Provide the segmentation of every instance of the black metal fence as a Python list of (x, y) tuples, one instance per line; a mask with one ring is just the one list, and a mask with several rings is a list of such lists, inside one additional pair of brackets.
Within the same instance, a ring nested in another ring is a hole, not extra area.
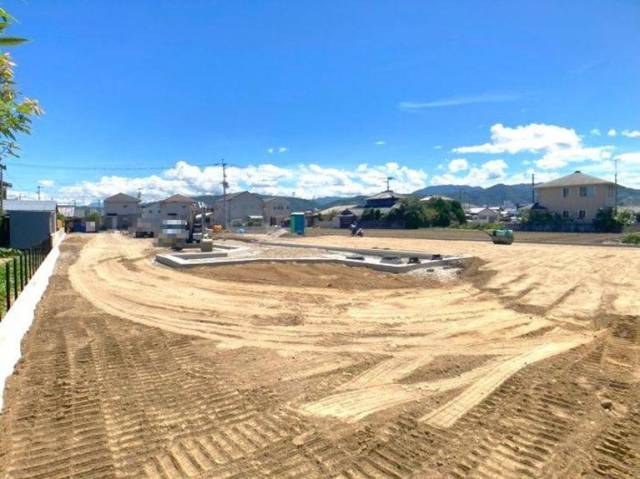
[(4, 263), (0, 268), (0, 299), (2, 304), (0, 306), (0, 320), (9, 310), (20, 294), (24, 289), (52, 248), (51, 240), (49, 239), (44, 241), (35, 247), (29, 249), (19, 250), (19, 254), (12, 257), (6, 258)]

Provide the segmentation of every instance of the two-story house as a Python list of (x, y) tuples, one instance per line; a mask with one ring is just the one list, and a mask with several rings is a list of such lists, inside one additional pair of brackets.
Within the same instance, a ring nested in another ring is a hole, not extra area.
[(615, 207), (615, 190), (616, 186), (613, 182), (584, 174), (579, 171), (575, 172), (566, 176), (544, 183), (535, 186), (538, 203), (552, 213), (556, 213), (567, 219), (571, 219), (580, 222), (592, 222), (599, 210)]
[(103, 205), (103, 225), (108, 229), (122, 229), (135, 228), (140, 212), (139, 206), (140, 200), (134, 197), (121, 193), (119, 193), (105, 199)]

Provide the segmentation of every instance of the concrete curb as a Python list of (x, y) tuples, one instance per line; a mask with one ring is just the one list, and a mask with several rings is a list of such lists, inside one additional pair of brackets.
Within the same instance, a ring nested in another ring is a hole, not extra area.
[(22, 355), (21, 346), (22, 339), (32, 324), (36, 307), (48, 286), (50, 278), (54, 270), (60, 252), (59, 247), (65, 237), (64, 233), (54, 238), (54, 246), (10, 309), (0, 323), (0, 392), (0, 411), (2, 411), (6, 378), (13, 374), (14, 368)]

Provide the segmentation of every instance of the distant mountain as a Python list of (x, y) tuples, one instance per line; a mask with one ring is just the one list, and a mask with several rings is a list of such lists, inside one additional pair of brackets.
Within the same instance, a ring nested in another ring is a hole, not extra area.
[[(281, 197), (288, 200), (292, 211), (303, 211), (312, 210), (318, 207), (314, 200), (310, 200), (302, 198), (293, 197), (285, 196)], [(215, 201), (222, 197), (222, 195), (201, 195), (199, 196), (194, 196), (193, 199), (204, 202), (208, 205), (212, 205)], [(272, 195), (266, 195), (258, 194), (261, 198), (265, 199), (274, 196)]]
[(460, 201), (463, 203), (468, 203), (480, 206), (493, 206), (500, 205), (505, 201), (510, 201), (516, 204), (524, 204), (531, 203), (531, 184), (526, 184), (506, 185), (502, 184), (498, 184), (487, 188), (467, 186), (465, 185), (443, 185), (431, 186), (415, 191), (413, 194), (420, 197), (435, 195), (447, 196)]
[(618, 189), (618, 195), (619, 201), (621, 205), (635, 206), (640, 205), (640, 190), (621, 186)]
[[(497, 206), (501, 205), (506, 201), (510, 201), (518, 205), (527, 204), (531, 203), (532, 194), (530, 184), (520, 184), (510, 185), (498, 184), (486, 188), (461, 185), (445, 185), (431, 186), (415, 191), (413, 195), (421, 197), (433, 195), (438, 195), (447, 196), (460, 201), (463, 203), (468, 203), (480, 206)], [(640, 190), (620, 186), (618, 194), (620, 204), (627, 205), (636, 205), (640, 204)]]
[[(506, 201), (510, 201), (517, 205), (531, 204), (531, 184), (518, 184), (512, 185), (498, 184), (486, 188), (461, 185), (445, 185), (429, 186), (411, 193), (415, 196), (421, 198), (427, 196), (437, 195), (446, 196), (461, 201), (462, 203), (480, 206), (500, 206)], [(329, 208), (334, 206), (358, 204), (364, 204), (367, 196), (359, 195), (358, 196), (342, 197), (333, 196), (323, 197), (312, 200), (294, 197), (283, 197), (290, 201), (291, 211), (303, 211)], [(620, 186), (618, 194), (620, 205), (640, 205), (640, 190)], [(203, 195), (193, 198), (211, 205), (220, 195)], [(258, 195), (268, 199), (269, 195)]]
[(363, 204), (368, 196), (361, 195), (356, 196), (348, 197), (326, 197), (332, 199), (329, 201), (321, 201), (325, 198), (320, 198), (315, 200), (321, 209), (332, 208), (330, 207), (345, 205)]

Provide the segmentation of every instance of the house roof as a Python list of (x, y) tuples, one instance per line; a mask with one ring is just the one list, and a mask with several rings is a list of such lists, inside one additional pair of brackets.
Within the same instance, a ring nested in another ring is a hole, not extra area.
[(336, 213), (340, 213), (345, 210), (347, 209), (351, 210), (353, 208), (357, 208), (359, 204), (351, 204), (349, 205), (339, 205), (326, 208), (319, 211), (320, 214), (330, 214), (336, 212)]
[(409, 195), (394, 193), (396, 192), (390, 191), (392, 190), (387, 190), (373, 195), (366, 198), (366, 200), (384, 199), (391, 198), (403, 198)]
[(55, 212), (57, 205), (55, 201), (22, 200), (4, 200), (3, 205), (4, 210), (9, 211), (46, 211)]
[(119, 193), (104, 199), (106, 200), (103, 201), (108, 202), (139, 202), (140, 200), (139, 199), (129, 195), (123, 193)]
[(588, 175), (584, 174), (578, 170), (573, 173), (562, 177), (539, 185), (535, 185), (535, 189), (544, 188), (560, 187), (571, 186), (581, 186), (601, 184), (614, 184), (613, 182)]
[[(245, 194), (254, 196), (258, 196), (257, 194), (249, 192), (250, 191), (243, 191), (239, 192), (233, 193), (228, 193), (226, 196), (228, 202), (240, 196)], [(216, 203), (221, 202), (225, 199), (221, 196), (215, 200)]]
[(486, 211), (490, 213), (499, 214), (499, 210), (495, 208), (487, 207), (475, 207), (473, 208), (469, 208), (468, 211), (471, 214), (476, 215)]
[(161, 201), (164, 203), (193, 203), (196, 201), (195, 200), (185, 195), (177, 194), (175, 194)]
[(288, 202), (288, 199), (283, 197), (273, 196), (275, 197), (269, 197), (263, 198), (263, 200), (265, 203), (270, 202), (275, 200), (279, 200), (283, 201)]

